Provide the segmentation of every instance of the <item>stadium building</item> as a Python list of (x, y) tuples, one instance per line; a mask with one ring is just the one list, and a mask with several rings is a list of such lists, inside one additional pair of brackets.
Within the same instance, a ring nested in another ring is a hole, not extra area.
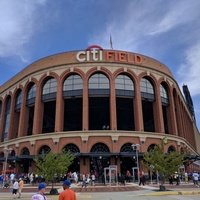
[[(64, 149), (73, 153), (76, 157), (70, 169), (82, 173), (87, 173), (93, 171), (100, 175), (105, 167), (116, 165), (119, 172), (131, 171), (137, 167), (136, 151), (138, 151), (140, 163), (143, 153), (158, 145), (165, 139), (164, 152), (177, 151), (187, 153), (195, 158), (200, 152), (199, 133), (195, 123), (194, 113), (191, 112), (185, 99), (177, 83), (168, 67), (153, 58), (136, 53), (114, 50), (105, 50), (99, 46), (93, 45), (84, 50), (61, 53), (43, 58), (31, 64), (9, 80), (0, 87), (0, 170), (13, 171), (17, 173), (27, 173), (34, 170), (34, 157), (51, 151), (58, 152)], [(188, 170), (192, 170), (190, 166), (185, 166)], [(134, 150), (133, 145), (139, 147)]]

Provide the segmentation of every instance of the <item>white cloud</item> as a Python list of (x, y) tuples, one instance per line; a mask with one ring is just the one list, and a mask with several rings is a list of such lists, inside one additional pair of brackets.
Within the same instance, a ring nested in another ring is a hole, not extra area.
[(1, 0), (0, 3), (1, 10), (0, 15), (0, 25), (1, 23), (0, 30), (0, 57), (3, 57), (19, 55), (24, 52), (24, 45), (28, 43), (33, 35), (35, 31), (34, 26), (36, 25), (37, 9), (45, 4), (46, 0), (33, 0), (35, 1), (23, 0), (18, 1), (12, 0)]
[[(176, 36), (179, 43), (179, 36), (184, 34), (182, 32), (178, 32), (177, 28), (181, 25), (186, 29), (191, 33), (191, 27), (186, 26), (192, 23), (200, 17), (200, 1), (193, 0), (189, 1), (187, 0), (167, 1), (144, 1), (128, 1), (130, 2), (125, 10), (123, 10), (119, 13), (114, 10), (110, 13), (109, 21), (105, 25), (99, 33), (92, 36), (89, 43), (93, 43), (95, 42), (105, 48), (109, 48), (109, 37), (111, 32), (113, 40), (113, 47), (116, 49), (127, 50), (131, 50), (139, 52), (149, 48), (151, 44), (151, 51), (147, 52), (151, 55), (155, 48), (165, 48), (163, 47), (169, 44), (163, 43), (163, 45), (156, 43), (158, 39), (162, 37), (170, 31), (177, 31)], [(184, 41), (188, 35), (187, 34), (185, 29), (185, 35), (180, 38), (180, 40)], [(164, 42), (169, 42), (172, 38), (169, 38), (169, 40)]]
[(183, 63), (182, 63), (178, 72), (179, 78), (181, 84), (187, 84), (193, 96), (194, 95), (200, 95), (200, 81), (199, 77), (200, 73), (200, 66), (199, 62), (200, 58), (200, 41), (193, 46), (186, 50), (185, 55), (185, 59)]
[(163, 13), (163, 16), (160, 17), (158, 21), (152, 29), (152, 31), (150, 32), (150, 36), (151, 35), (162, 33), (169, 31), (174, 28), (176, 28), (180, 25), (185, 25), (183, 24), (191, 23), (191, 21), (196, 20), (196, 16), (197, 18), (199, 14), (200, 2), (195, 0), (191, 1), (183, 0), (179, 1), (176, 1), (176, 4), (174, 4), (175, 2), (173, 1), (168, 8), (166, 13)]

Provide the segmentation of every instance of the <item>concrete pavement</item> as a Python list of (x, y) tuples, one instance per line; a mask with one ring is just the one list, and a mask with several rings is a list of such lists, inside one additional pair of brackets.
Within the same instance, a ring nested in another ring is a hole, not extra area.
[[(77, 193), (78, 199), (81, 199), (85, 195), (87, 200), (87, 196), (90, 196), (90, 194), (95, 193), (111, 193), (113, 194), (118, 192), (122, 193), (125, 192), (133, 194), (131, 195), (144, 196), (154, 196), (154, 197), (158, 196), (179, 195), (200, 195), (200, 188), (193, 185), (193, 183), (186, 184), (182, 184), (178, 186), (165, 184), (167, 191), (159, 191), (159, 185), (155, 184), (151, 184), (143, 186), (138, 186), (138, 184), (132, 183), (127, 183), (125, 186), (121, 185), (103, 185), (87, 186), (86, 188), (82, 188), (80, 185), (76, 185), (72, 184), (72, 189)], [(29, 200), (32, 194), (33, 194), (38, 191), (37, 190), (37, 185), (34, 186), (26, 184), (23, 190), (23, 195), (21, 199), (25, 200)], [(10, 188), (2, 189), (1, 187), (0, 192), (0, 200), (3, 200), (12, 199), (12, 197), (11, 193), (12, 189)], [(57, 188), (59, 192), (63, 190), (61, 184), (55, 186), (55, 188)], [(52, 200), (57, 199), (58, 196), (50, 196), (52, 195), (48, 196), (48, 200)], [(46, 188), (47, 194), (50, 190), (51, 186), (47, 186), (47, 190)]]

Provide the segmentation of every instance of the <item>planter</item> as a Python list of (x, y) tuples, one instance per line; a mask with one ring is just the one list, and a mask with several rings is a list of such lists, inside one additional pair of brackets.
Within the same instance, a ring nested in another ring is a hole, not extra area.
[(160, 189), (158, 190), (162, 191), (166, 191), (166, 187), (164, 185), (160, 185)]
[(50, 191), (50, 195), (58, 195), (59, 194), (57, 189), (56, 188), (52, 188)]

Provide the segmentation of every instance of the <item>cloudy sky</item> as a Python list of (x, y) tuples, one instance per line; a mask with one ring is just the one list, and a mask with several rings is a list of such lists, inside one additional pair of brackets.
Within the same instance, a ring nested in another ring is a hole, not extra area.
[(157, 59), (168, 66), (171, 70), (180, 87), (184, 84), (188, 85), (190, 91), (193, 99), (197, 121), (197, 126), (200, 127), (200, 66), (199, 62), (200, 56), (200, 0), (152, 0), (53, 0), (0, 0), (0, 85), (7, 81), (14, 75), (31, 63), (43, 57), (53, 54), (66, 51), (85, 49), (89, 44), (97, 44), (105, 48), (109, 48), (109, 40), (110, 34), (112, 35), (113, 47), (114, 49), (131, 51), (143, 54)]

